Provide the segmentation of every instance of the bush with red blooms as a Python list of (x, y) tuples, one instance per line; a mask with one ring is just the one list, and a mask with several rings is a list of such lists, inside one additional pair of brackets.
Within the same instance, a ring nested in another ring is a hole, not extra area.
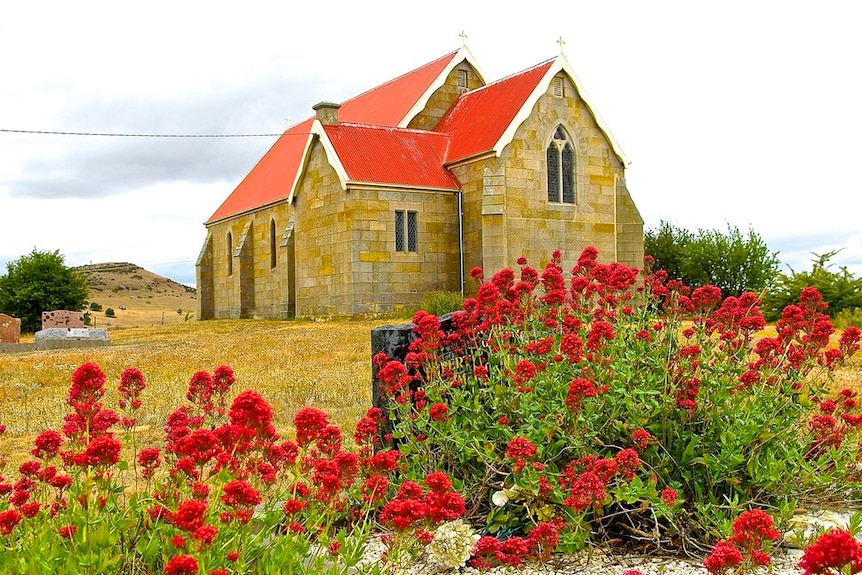
[(770, 565), (772, 561), (770, 554), (772, 544), (779, 539), (780, 533), (775, 527), (773, 517), (761, 510), (756, 509), (744, 512), (735, 519), (732, 524), (732, 535), (729, 539), (718, 542), (710, 554), (704, 561), (704, 565), (710, 574), (723, 574), (731, 570), (736, 573), (747, 573), (753, 567)]
[[(452, 318), (452, 330), (442, 331), (439, 318), (419, 310), (413, 318), (414, 339), (403, 362), (380, 355), (373, 360), (393, 431), (385, 438), (405, 454), (405, 476), (417, 481), (443, 463), (464, 495), (476, 521), (487, 525), (488, 535), (527, 537), (539, 522), (561, 518), (560, 546), (566, 549), (583, 547), (593, 535), (615, 538), (637, 529), (662, 547), (682, 545), (685, 538), (706, 540), (747, 508), (780, 508), (780, 519), (788, 518), (797, 502), (838, 503), (836, 496), (858, 499), (862, 475), (857, 462), (862, 416), (854, 391), (829, 392), (832, 372), (859, 351), (860, 331), (850, 327), (837, 340), (818, 291), (805, 289), (799, 302), (786, 308), (772, 337), (762, 335), (765, 324), (755, 293), (724, 298), (716, 286), (689, 288), (659, 272), (642, 272), (618, 263), (600, 263), (597, 250), (588, 247), (565, 271), (561, 252), (554, 252), (542, 271), (519, 259), (519, 270), (503, 269), (489, 279), (481, 269), (473, 269), (476, 292)], [(733, 562), (734, 548), (747, 560), (763, 560), (755, 548), (734, 542), (722, 562)]]
[[(296, 441), (280, 439), (272, 423), (273, 408), (257, 392), (245, 390), (228, 399), (235, 377), (228, 366), (192, 375), (187, 395), (188, 401), (166, 419), (164, 448), (136, 446), (133, 417), (142, 404), (146, 382), (139, 370), (125, 370), (120, 377), (118, 406), (124, 417), (101, 404), (107, 380), (97, 364), (86, 363), (74, 371), (68, 398), (71, 411), (64, 421), (63, 434), (48, 429), (36, 436), (31, 459), (20, 466), (18, 481), (0, 479), (0, 572), (59, 572), (67, 565), (88, 565), (91, 573), (117, 572), (225, 575), (235, 573), (346, 573), (359, 562), (375, 521), (391, 526), (420, 547), (432, 541), (434, 527), (461, 517), (465, 511), (463, 498), (453, 490), (448, 476), (438, 471), (428, 474), (422, 486), (396, 479), (402, 457), (398, 451), (378, 449), (382, 414), (373, 407), (357, 425), (351, 450), (344, 447), (341, 429), (330, 424), (324, 412), (308, 407), (295, 414)], [(121, 427), (126, 445), (114, 434), (114, 427)]]

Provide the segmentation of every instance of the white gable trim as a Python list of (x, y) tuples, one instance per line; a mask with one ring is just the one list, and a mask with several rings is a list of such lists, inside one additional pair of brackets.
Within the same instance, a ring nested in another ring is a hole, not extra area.
[(502, 135), (492, 149), (498, 158), (502, 153), (503, 149), (513, 140), (516, 131), (529, 116), (538, 99), (545, 94), (554, 76), (561, 71), (565, 72), (570, 78), (574, 84), (582, 101), (583, 101), (599, 128), (605, 136), (613, 151), (624, 166), (628, 166), (629, 162), (626, 158), (620, 146), (601, 117), (596, 111), (580, 81), (566, 58), (562, 54), (557, 57), (540, 82), (526, 100)]
[(302, 158), (293, 183), (292, 183), (288, 199), (288, 205), (292, 205), (297, 188), (302, 177), (304, 176), (307, 164), (315, 137), (319, 138), (320, 142), (324, 149), (328, 162), (335, 172), (339, 179), (342, 190), (346, 191), (347, 187), (348, 177), (345, 169), (325, 132), (322, 124), (315, 118), (309, 132), (309, 136), (304, 149)]
[(458, 52), (454, 54), (450, 61), (444, 69), (397, 125), (397, 127), (404, 128), (408, 127), (409, 123), (424, 109), (433, 93), (444, 84), (446, 79), (453, 69), (465, 61), (469, 63), (477, 73), (482, 84), (485, 84), (484, 75), (475, 58), (465, 45)]

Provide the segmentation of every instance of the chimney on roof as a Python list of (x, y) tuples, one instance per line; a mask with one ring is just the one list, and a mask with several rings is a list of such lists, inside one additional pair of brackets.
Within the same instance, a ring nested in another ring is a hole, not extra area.
[(341, 104), (330, 102), (321, 102), (313, 106), (313, 109), (316, 113), (317, 120), (324, 125), (339, 125), (338, 115), (338, 111), (341, 106)]

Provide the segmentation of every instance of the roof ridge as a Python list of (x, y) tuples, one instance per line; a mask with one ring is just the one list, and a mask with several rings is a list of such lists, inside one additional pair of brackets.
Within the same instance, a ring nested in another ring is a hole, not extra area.
[(357, 122), (342, 121), (337, 124), (326, 125), (325, 127), (349, 126), (388, 131), (406, 132), (411, 133), (440, 135), (447, 136), (449, 135), (431, 130), (426, 130), (422, 129), (393, 126), (389, 126), (374, 124), (368, 124)]
[(463, 95), (467, 95), (479, 92), (487, 88), (492, 87), (506, 81), (508, 81), (519, 76), (532, 72), (557, 60), (558, 57), (554, 57), (543, 61), (535, 65), (529, 67), (518, 72), (513, 73), (489, 83), (486, 84), (463, 94)]
[(454, 57), (460, 50), (460, 49), (448, 53), (416, 67), (384, 82), (368, 89), (341, 102), (341, 106), (351, 101), (356, 100), (372, 92), (397, 81), (439, 61)]

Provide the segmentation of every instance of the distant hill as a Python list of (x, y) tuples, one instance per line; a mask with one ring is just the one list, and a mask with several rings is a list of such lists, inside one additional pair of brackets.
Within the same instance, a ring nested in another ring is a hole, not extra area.
[[(90, 293), (88, 303), (102, 309), (89, 311), (94, 327), (118, 328), (176, 324), (194, 320), (197, 308), (196, 290), (147, 270), (135, 264), (122, 262), (91, 264), (77, 267), (87, 278)], [(111, 318), (104, 314), (108, 308), (113, 309), (115, 317)]]

